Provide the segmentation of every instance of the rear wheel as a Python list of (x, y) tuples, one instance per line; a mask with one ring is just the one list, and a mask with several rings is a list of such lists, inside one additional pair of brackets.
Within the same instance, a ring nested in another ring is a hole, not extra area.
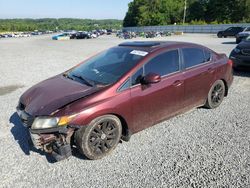
[(206, 107), (210, 109), (217, 108), (222, 102), (224, 98), (225, 94), (225, 85), (223, 81), (221, 80), (219, 80), (215, 82), (210, 89), (210, 91), (209, 91), (207, 100), (205, 106)]
[(84, 155), (88, 158), (93, 160), (98, 159), (100, 159), (104, 157), (113, 151), (116, 147), (120, 140), (122, 132), (122, 126), (120, 121), (118, 117), (111, 115), (106, 115), (97, 118), (90, 123), (89, 125), (78, 130), (75, 135), (75, 140), (78, 150)]

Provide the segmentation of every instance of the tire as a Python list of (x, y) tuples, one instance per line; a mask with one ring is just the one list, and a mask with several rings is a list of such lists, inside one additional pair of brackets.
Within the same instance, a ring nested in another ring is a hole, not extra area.
[(81, 154), (85, 155), (88, 159), (95, 160), (100, 159), (106, 156), (112, 152), (115, 149), (119, 142), (121, 138), (122, 130), (122, 126), (120, 121), (119, 118), (113, 115), (105, 115), (99, 117), (95, 119), (87, 126), (85, 126), (79, 129), (75, 134), (75, 142), (77, 147)]
[(221, 80), (217, 80), (212, 86), (210, 89), (205, 106), (206, 108), (213, 109), (218, 107), (222, 102), (224, 98), (225, 94), (225, 85), (223, 81)]
[(222, 33), (219, 33), (217, 34), (218, 38), (222, 38), (223, 37)]

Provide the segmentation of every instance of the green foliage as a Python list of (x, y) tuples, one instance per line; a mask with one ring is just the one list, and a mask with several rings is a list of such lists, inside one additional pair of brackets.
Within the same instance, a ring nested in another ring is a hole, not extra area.
[(207, 23), (203, 20), (193, 20), (188, 24), (193, 25), (206, 25)]
[(81, 19), (77, 19), (65, 18), (57, 19), (47, 18), (45, 19), (0, 19), (0, 31), (24, 31), (45, 30), (83, 30), (87, 31), (95, 29), (120, 29), (123, 21), (110, 19), (108, 20), (99, 20)]
[[(187, 23), (192, 24), (222, 23), (227, 23), (250, 22), (250, 0), (187, 0), (187, 14), (186, 19)], [(133, 0), (129, 5), (128, 11), (125, 17), (122, 25), (126, 27), (131, 26), (145, 26), (164, 25), (177, 23), (178, 24), (182, 23), (183, 19), (184, 7), (184, 0)]]
[(172, 23), (180, 22), (182, 19), (182, 15), (183, 9), (182, 11), (183, 4), (182, 0), (134, 0), (133, 2), (129, 3), (129, 8), (127, 13), (124, 19), (123, 26), (127, 27), (128, 26), (143, 26), (158, 25), (162, 25)]

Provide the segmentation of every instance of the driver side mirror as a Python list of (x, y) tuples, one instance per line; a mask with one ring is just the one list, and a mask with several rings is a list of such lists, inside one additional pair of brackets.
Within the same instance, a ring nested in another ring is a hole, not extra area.
[(148, 73), (147, 75), (142, 78), (141, 83), (144, 84), (153, 84), (157, 83), (161, 81), (161, 76), (159, 74), (153, 73)]

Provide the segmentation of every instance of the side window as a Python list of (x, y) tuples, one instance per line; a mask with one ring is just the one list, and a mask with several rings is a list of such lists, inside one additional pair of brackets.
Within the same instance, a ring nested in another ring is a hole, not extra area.
[(120, 86), (119, 91), (123, 91), (129, 88), (130, 86), (130, 79), (128, 79)]
[(186, 68), (192, 67), (203, 63), (205, 62), (203, 49), (195, 48), (186, 48), (182, 49), (184, 61), (185, 67)]
[(211, 60), (211, 52), (207, 50), (204, 50), (205, 62), (207, 62)]
[(162, 76), (175, 72), (179, 71), (179, 55), (178, 50), (173, 50), (161, 54), (152, 59), (144, 66), (145, 68), (145, 75), (149, 73), (156, 73)]
[(131, 80), (132, 86), (135, 85), (139, 84), (141, 79), (143, 75), (143, 68), (140, 68), (131, 78), (132, 82)]

